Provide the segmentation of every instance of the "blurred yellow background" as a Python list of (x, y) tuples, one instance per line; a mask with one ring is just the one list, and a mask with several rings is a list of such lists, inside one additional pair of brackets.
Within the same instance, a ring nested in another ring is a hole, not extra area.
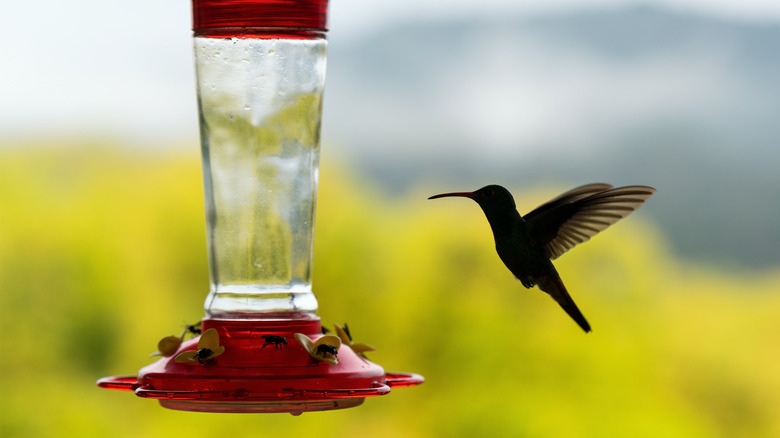
[[(324, 325), (348, 321), (357, 342), (371, 343), (379, 350), (368, 356), (388, 370), (418, 372), (427, 378), (422, 386), (395, 390), (354, 409), (292, 416), (284, 414), (202, 414), (165, 410), (153, 401), (96, 387), (95, 380), (102, 376), (134, 373), (149, 362), (158, 340), (201, 318), (208, 285), (200, 163), (197, 147), (135, 150), (108, 142), (64, 144), (60, 141), (0, 147), (0, 386), (0, 435), (4, 437), (272, 436), (415, 437), (493, 436), (580, 437), (626, 436), (641, 437), (780, 436), (780, 294), (780, 273), (776, 267), (762, 270), (726, 269), (678, 259), (669, 249), (666, 234), (643, 213), (663, 192), (627, 219), (555, 262), (574, 299), (595, 329), (586, 336), (550, 298), (535, 289), (527, 291), (506, 270), (494, 252), (490, 230), (479, 208), (470, 201), (434, 202), (425, 198), (443, 190), (472, 188), (421, 185), (400, 199), (391, 197), (359, 176), (346, 161), (324, 152), (315, 233), (314, 287)], [(511, 187), (522, 213), (570, 187)]]

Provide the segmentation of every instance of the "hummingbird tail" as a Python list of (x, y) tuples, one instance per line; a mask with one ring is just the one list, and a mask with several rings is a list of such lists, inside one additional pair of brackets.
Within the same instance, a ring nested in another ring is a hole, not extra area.
[(587, 333), (591, 331), (591, 327), (572, 299), (559, 276), (555, 275), (553, 276), (545, 276), (539, 284), (541, 290), (549, 294), (578, 325)]

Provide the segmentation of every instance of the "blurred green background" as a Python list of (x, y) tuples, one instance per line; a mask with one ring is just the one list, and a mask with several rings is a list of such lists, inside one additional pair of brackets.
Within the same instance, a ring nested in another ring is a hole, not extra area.
[[(150, 362), (157, 340), (200, 318), (208, 284), (199, 154), (195, 145), (189, 148), (135, 149), (107, 141), (65, 144), (61, 140), (0, 148), (0, 347), (0, 437), (221, 435), (225, 436), (479, 436), (590, 437), (615, 436), (649, 437), (780, 436), (780, 317), (780, 272), (775, 268), (756, 270), (709, 265), (680, 259), (669, 250), (668, 236), (645, 215), (662, 191), (634, 215), (561, 258), (556, 264), (572, 295), (595, 329), (587, 336), (548, 297), (537, 290), (526, 291), (501, 264), (493, 249), (489, 226), (474, 203), (425, 200), (443, 187), (425, 183), (401, 197), (391, 197), (355, 172), (348, 161), (324, 152), (315, 236), (314, 287), (324, 325), (348, 321), (357, 341), (373, 344), (378, 350), (369, 357), (389, 370), (419, 372), (427, 378), (422, 386), (397, 390), (352, 409), (294, 416), (283, 414), (203, 414), (172, 411), (128, 393), (99, 389), (94, 380), (105, 375), (132, 374)], [(511, 187), (523, 212), (570, 187), (542, 186), (527, 190)]]
[[(343, 411), (286, 415), (199, 414), (166, 410), (153, 401), (95, 386), (102, 376), (132, 374), (147, 364), (158, 340), (201, 318), (208, 280), (189, 1), (124, 1), (34, 2), (11, 2), (0, 16), (0, 51), (4, 55), (0, 97), (0, 437), (160, 437), (168, 435), (402, 437), (513, 436), (544, 437), (780, 437), (780, 202), (780, 86), (780, 2), (674, 0), (527, 0), (331, 1), (313, 284), (324, 325), (348, 322), (357, 341), (378, 347), (369, 357), (389, 370), (423, 373), (427, 381)], [(490, 230), (478, 206), (467, 200), (426, 200), (432, 194), (502, 183), (514, 193), (521, 214), (577, 184), (598, 182), (653, 185), (659, 192), (635, 214), (555, 262), (563, 279), (595, 331), (586, 336), (549, 297), (514, 280), (495, 254)]]

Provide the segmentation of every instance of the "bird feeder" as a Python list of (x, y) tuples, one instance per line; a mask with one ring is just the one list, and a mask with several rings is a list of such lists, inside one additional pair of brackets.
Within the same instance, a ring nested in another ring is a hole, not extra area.
[[(131, 376), (116, 376), (99, 379), (98, 387), (132, 391), (139, 397), (156, 399), (167, 409), (208, 412), (301, 412), (346, 408), (360, 405), (366, 397), (387, 394), (393, 388), (417, 385), (424, 380), (419, 374), (389, 373), (364, 357), (365, 345), (353, 344), (348, 327), (336, 327), (335, 334), (325, 335), (317, 314), (318, 304), (311, 286), (313, 232), (318, 176), (321, 113), (325, 73), (327, 0), (193, 0), (194, 43), (205, 199), (210, 285), (203, 320), (180, 336), (164, 338), (158, 345), (160, 359)], [(193, 339), (184, 340), (186, 333), (193, 333)]]

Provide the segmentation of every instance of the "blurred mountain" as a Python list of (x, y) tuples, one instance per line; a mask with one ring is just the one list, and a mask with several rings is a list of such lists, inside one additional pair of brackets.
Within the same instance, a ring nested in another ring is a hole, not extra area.
[[(780, 24), (749, 23), (643, 7), (529, 16), (478, 18), (454, 22), (424, 22), (377, 30), (372, 36), (350, 41), (331, 40), (324, 128), (325, 143), (346, 147), (366, 174), (396, 193), (424, 183), (452, 190), (472, 189), (494, 182), (518, 189), (602, 181), (618, 184), (641, 183), (656, 186), (660, 192), (642, 209), (672, 238), (680, 255), (711, 261), (763, 268), (780, 264), (780, 233), (776, 218), (780, 216), (780, 50)], [(523, 213), (535, 206), (519, 206)]]

